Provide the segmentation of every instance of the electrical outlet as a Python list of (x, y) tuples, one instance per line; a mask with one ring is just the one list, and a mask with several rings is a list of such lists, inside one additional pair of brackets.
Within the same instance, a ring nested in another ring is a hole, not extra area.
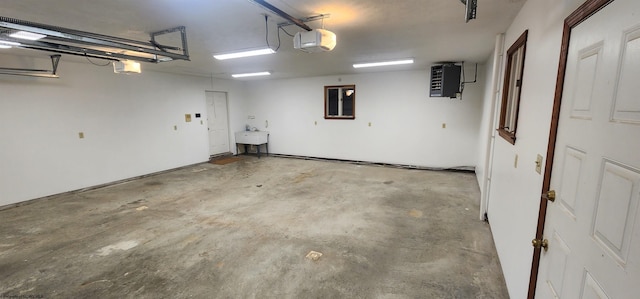
[(191, 122), (191, 114), (185, 114), (185, 122)]
[(314, 125), (317, 125), (317, 121), (314, 121)]

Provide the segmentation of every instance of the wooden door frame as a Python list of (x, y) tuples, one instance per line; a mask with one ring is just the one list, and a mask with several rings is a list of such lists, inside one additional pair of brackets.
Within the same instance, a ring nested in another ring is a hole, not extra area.
[[(615, 0), (587, 0), (564, 20), (563, 32), (560, 57), (554, 99), (548, 143), (546, 164), (541, 194), (537, 228), (536, 232), (535, 239), (542, 239), (543, 237), (548, 200), (546, 195), (550, 188), (550, 183), (554, 157), (559, 118), (563, 92), (570, 38), (572, 29)], [(535, 297), (535, 293), (542, 248), (534, 248), (530, 278), (527, 298), (532, 299)]]

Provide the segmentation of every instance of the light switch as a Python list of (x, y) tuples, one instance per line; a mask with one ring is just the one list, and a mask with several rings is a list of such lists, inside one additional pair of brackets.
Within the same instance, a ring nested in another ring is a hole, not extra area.
[(442, 127), (443, 129), (446, 128), (446, 123), (442, 123)]
[(517, 168), (518, 162), (518, 156), (516, 153), (514, 160), (514, 168)]
[(173, 129), (177, 131), (177, 125), (175, 125), (174, 124)]
[(535, 169), (538, 174), (541, 174), (541, 170), (543, 161), (543, 157), (539, 154), (537, 156), (536, 162), (535, 160), (536, 167)]
[(78, 134), (80, 139), (84, 139), (84, 133), (83, 132), (79, 132), (79, 134)]
[(185, 122), (191, 122), (191, 114), (185, 114)]

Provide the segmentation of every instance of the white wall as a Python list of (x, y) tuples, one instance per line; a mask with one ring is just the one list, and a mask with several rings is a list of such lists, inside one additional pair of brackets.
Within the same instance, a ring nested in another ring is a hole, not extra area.
[[(363, 74), (249, 82), (248, 87), (248, 115), (256, 116), (254, 120), (246, 120), (250, 125), (262, 130), (270, 130), (270, 143), (269, 148), (272, 153), (389, 163), (433, 167), (476, 166), (477, 134), (481, 116), (484, 72), (480, 64), (478, 84), (467, 84), (462, 100), (445, 98), (429, 98), (429, 76), (428, 70), (368, 73)], [(324, 85), (337, 85), (356, 84), (356, 120), (324, 120)], [(467, 80), (473, 79), (474, 66), (467, 64)], [(269, 127), (264, 126), (267, 119)], [(446, 129), (441, 127), (446, 122)]]
[[(513, 145), (496, 135), (494, 159), (491, 166), (492, 172), (489, 199), (489, 217), (496, 246), (511, 298), (525, 298), (527, 293), (533, 250), (530, 239), (535, 238), (543, 176), (534, 171), (537, 153), (546, 156), (546, 152), (560, 51), (563, 20), (585, 0), (536, 0), (527, 1), (505, 34), (505, 48), (509, 48), (525, 30), (529, 29), (527, 45), (516, 143)], [(518, 166), (514, 167), (515, 155), (518, 155)], [(492, 100), (485, 95), (485, 102)]]
[[(231, 126), (238, 129), (243, 125), (236, 112), (244, 107), (240, 84), (199, 77), (175, 75), (145, 71), (139, 75), (116, 75), (110, 66), (100, 67), (85, 63), (67, 62), (64, 56), (58, 70), (61, 79), (48, 79), (0, 75), (0, 206), (119, 180), (200, 162), (208, 160), (208, 142), (206, 122), (205, 90), (221, 90), (230, 92)], [(49, 60), (0, 55), (0, 67), (50, 68)], [(204, 125), (194, 117), (196, 113), (202, 113)], [(192, 114), (193, 122), (185, 122), (186, 113)], [(84, 132), (85, 139), (79, 139), (79, 132)]]

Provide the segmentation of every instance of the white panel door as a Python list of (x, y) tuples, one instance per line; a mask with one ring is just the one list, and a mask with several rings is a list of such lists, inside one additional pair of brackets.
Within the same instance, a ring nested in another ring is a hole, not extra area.
[(640, 215), (638, 207), (640, 199), (640, 0), (616, 0), (572, 29), (569, 48), (550, 187), (557, 195), (555, 202), (548, 204), (544, 235), (549, 241), (549, 250), (542, 253), (536, 288), (536, 298), (640, 298)]
[(210, 155), (215, 155), (230, 152), (229, 141), (228, 111), (227, 100), (227, 94), (224, 92), (212, 92), (206, 91), (207, 115), (209, 134)]

